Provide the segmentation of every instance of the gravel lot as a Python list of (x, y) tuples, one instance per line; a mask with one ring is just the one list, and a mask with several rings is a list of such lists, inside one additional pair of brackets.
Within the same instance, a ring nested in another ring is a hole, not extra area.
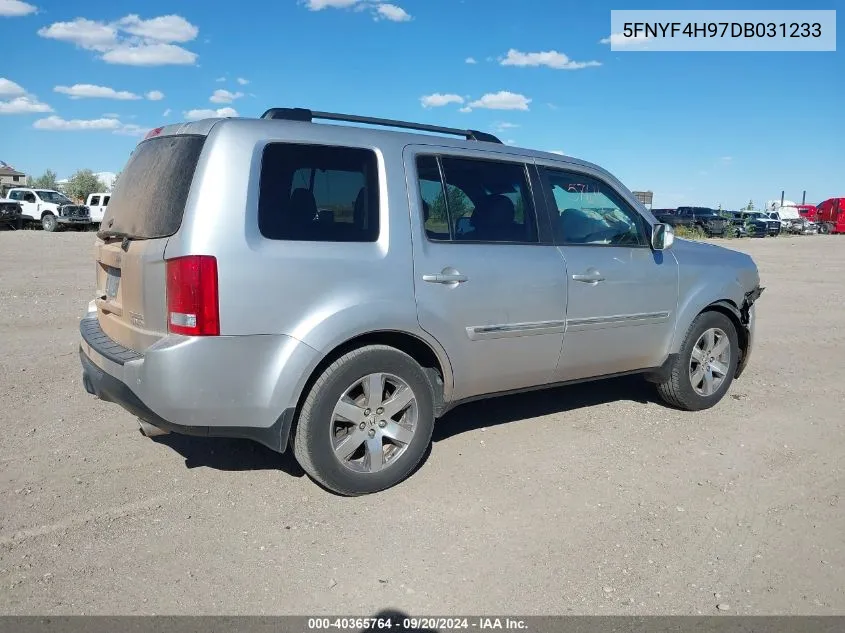
[(134, 418), (117, 406), (99, 402), (82, 390), (77, 349), (77, 321), (93, 292), (92, 233), (0, 232), (0, 577), (0, 614), (371, 614), (388, 607), (414, 614), (715, 614), (719, 604), (732, 614), (845, 614), (845, 381), (845, 237), (814, 236), (728, 242), (756, 258), (766, 290), (758, 305), (758, 343), (747, 372), (716, 409), (696, 414), (673, 411), (655, 402), (650, 387), (634, 377), (493, 400), (458, 408), (439, 424), (431, 454), (416, 475), (396, 489), (355, 500), (333, 496), (314, 485), (291, 459), (245, 441), (166, 437), (156, 442), (140, 436)]

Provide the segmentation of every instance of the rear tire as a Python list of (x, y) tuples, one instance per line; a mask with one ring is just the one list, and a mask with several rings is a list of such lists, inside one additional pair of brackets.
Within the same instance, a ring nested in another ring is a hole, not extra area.
[(58, 230), (59, 226), (56, 216), (51, 213), (47, 213), (42, 216), (41, 222), (43, 230), (50, 232), (55, 232)]
[(826, 235), (830, 233), (830, 227), (827, 223), (823, 223), (819, 225), (818, 229), (818, 233)]
[(413, 358), (394, 348), (382, 345), (370, 345), (349, 352), (327, 367), (312, 386), (301, 407), (293, 441), (294, 455), (301, 466), (311, 478), (324, 487), (341, 495), (356, 496), (377, 492), (395, 485), (405, 479), (420, 463), (430, 443), (434, 424), (434, 413), (432, 387), (423, 370)]
[(727, 392), (735, 375), (739, 357), (738, 336), (733, 322), (721, 312), (709, 311), (698, 315), (689, 328), (679, 352), (670, 366), (668, 380), (657, 384), (658, 393), (666, 403), (686, 411), (697, 411), (710, 408), (718, 403)]

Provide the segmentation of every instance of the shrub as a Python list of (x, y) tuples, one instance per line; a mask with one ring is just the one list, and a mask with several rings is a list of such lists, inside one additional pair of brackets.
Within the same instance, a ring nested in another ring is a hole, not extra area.
[(698, 240), (705, 239), (706, 235), (702, 229), (698, 227), (677, 226), (673, 229), (676, 236), (681, 238)]

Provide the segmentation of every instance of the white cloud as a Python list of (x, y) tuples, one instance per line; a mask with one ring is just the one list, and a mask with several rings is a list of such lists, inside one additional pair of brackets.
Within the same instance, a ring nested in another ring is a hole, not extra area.
[(0, 114), (17, 114), (53, 112), (52, 108), (48, 105), (40, 102), (34, 97), (30, 96), (22, 96), (6, 101), (0, 101)]
[(532, 100), (521, 94), (505, 91), (501, 91), (496, 93), (487, 93), (477, 100), (470, 103), (460, 111), (464, 112), (468, 112), (475, 108), (499, 110), (520, 110), (525, 111), (529, 109), (529, 105)]
[(465, 59), (465, 63), (468, 64), (476, 64), (478, 63), (476, 59), (472, 57), (468, 57)]
[(169, 117), (172, 111), (169, 107), (168, 109), (165, 110), (162, 115), (164, 117)]
[(209, 99), (210, 102), (220, 104), (230, 104), (235, 100), (243, 97), (245, 95), (241, 92), (232, 92), (222, 89), (217, 89)]
[(435, 93), (433, 94), (424, 96), (420, 99), (422, 106), (426, 108), (435, 107), (441, 107), (452, 103), (459, 104), (464, 104), (464, 98), (456, 94), (447, 94)]
[(198, 55), (179, 46), (162, 43), (153, 43), (134, 46), (122, 46), (108, 51), (101, 57), (106, 63), (137, 66), (186, 65), (194, 65)]
[(135, 124), (130, 124), (120, 121), (117, 116), (109, 114), (97, 119), (75, 119), (67, 120), (55, 115), (37, 120), (33, 123), (33, 128), (46, 131), (109, 131), (115, 134), (133, 136), (142, 136), (148, 129)]
[(577, 62), (572, 60), (565, 54), (555, 51), (525, 53), (514, 49), (510, 49), (507, 54), (499, 63), (503, 66), (528, 67), (546, 66), (554, 69), (575, 70), (602, 65), (597, 61)]
[(16, 17), (28, 15), (37, 11), (37, 7), (20, 0), (0, 0), (0, 16), (7, 17)]
[(83, 18), (78, 18), (69, 22), (56, 22), (47, 27), (40, 28), (37, 34), (42, 37), (72, 43), (85, 49), (103, 52), (117, 45), (117, 31), (115, 27)]
[(139, 66), (192, 65), (196, 63), (198, 55), (174, 43), (186, 43), (196, 38), (199, 29), (180, 16), (169, 15), (143, 20), (136, 15), (132, 14), (111, 23), (80, 18), (67, 22), (57, 22), (39, 30), (38, 34), (42, 37), (71, 43), (81, 48), (99, 53), (102, 60), (108, 63)]
[(319, 11), (328, 8), (347, 8), (357, 4), (361, 0), (305, 0), (306, 7), (311, 11)]
[(187, 120), (192, 121), (208, 118), (227, 117), (235, 117), (239, 116), (236, 110), (230, 107), (226, 107), (217, 110), (211, 109), (195, 109), (184, 112), (183, 114)]
[(155, 101), (159, 101), (165, 98), (164, 93), (158, 90), (153, 90), (146, 93), (145, 96), (148, 100)]
[(501, 122), (494, 125), (497, 130), (502, 131), (509, 129), (519, 128), (521, 125), (508, 122)]
[(113, 129), (113, 133), (118, 135), (133, 136), (142, 136), (146, 134), (149, 130), (149, 128), (140, 126), (136, 124), (123, 124), (122, 126), (114, 130)]
[(54, 89), (55, 92), (67, 95), (72, 99), (93, 98), (101, 98), (119, 100), (137, 100), (142, 98), (138, 95), (128, 91), (117, 91), (110, 87), (87, 84), (76, 84), (70, 87), (64, 86), (56, 86)]
[(238, 77), (236, 81), (240, 85), (245, 86), (243, 85), (248, 85), (250, 82), (247, 78)]
[(226, 77), (224, 76), (223, 76), (215, 79), (216, 82), (221, 83), (226, 81)]
[(26, 94), (26, 92), (21, 86), (14, 82), (5, 78), (0, 77), (0, 97), (17, 96), (22, 96)]
[(412, 18), (405, 10), (398, 6), (387, 3), (379, 3), (375, 9), (376, 19), (384, 19), (396, 22), (403, 22), (410, 21)]
[(117, 22), (119, 28), (130, 34), (142, 38), (162, 42), (175, 42), (184, 43), (194, 40), (198, 34), (199, 29), (182, 17), (177, 15), (169, 15), (156, 17), (148, 20), (143, 20), (137, 15), (131, 14), (126, 16)]
[(605, 44), (609, 44), (614, 48), (622, 48), (628, 46), (634, 46), (642, 44), (648, 41), (649, 37), (644, 34), (639, 34), (632, 37), (627, 37), (622, 33), (612, 33), (609, 37), (601, 39), (600, 43)]
[(305, 5), (306, 8), (311, 11), (319, 11), (330, 8), (339, 9), (353, 9), (358, 12), (369, 9), (376, 21), (383, 20), (398, 22), (406, 22), (414, 19), (404, 9), (397, 5), (380, 0), (300, 0), (300, 3)]
[(105, 118), (108, 118), (119, 119), (120, 115), (116, 113), (107, 113), (103, 114), (104, 119)]
[(723, 156), (719, 159), (724, 163), (728, 163), (732, 161), (734, 157), (730, 156)]
[(62, 131), (103, 130), (115, 130), (119, 128), (123, 125), (118, 119), (110, 118), (105, 118), (86, 120), (75, 119), (67, 120), (55, 115), (46, 118), (37, 120), (33, 125), (34, 128), (43, 130)]

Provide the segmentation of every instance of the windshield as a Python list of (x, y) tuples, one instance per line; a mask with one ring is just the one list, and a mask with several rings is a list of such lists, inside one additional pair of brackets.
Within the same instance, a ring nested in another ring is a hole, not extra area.
[(36, 192), (40, 198), (44, 201), (52, 203), (67, 204), (72, 204), (72, 201), (67, 197), (59, 193), (54, 191), (44, 190), (36, 190)]
[(138, 239), (151, 239), (168, 237), (177, 232), (181, 224), (191, 184), (205, 137), (188, 135), (158, 137), (139, 143), (121, 174), (106, 210), (102, 225), (104, 230)]

